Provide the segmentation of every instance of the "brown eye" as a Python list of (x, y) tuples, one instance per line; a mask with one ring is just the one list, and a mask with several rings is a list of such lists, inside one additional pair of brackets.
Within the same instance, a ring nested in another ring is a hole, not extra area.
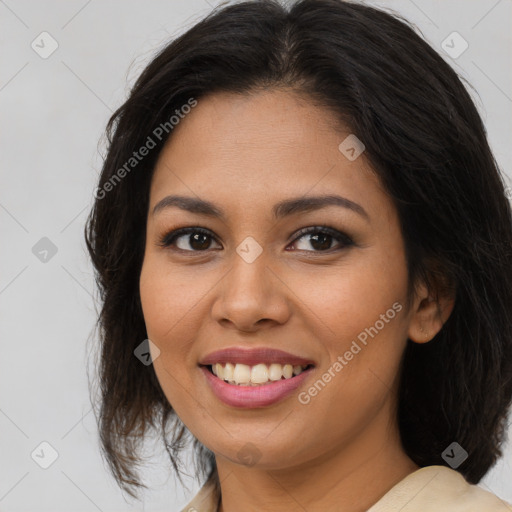
[[(212, 241), (216, 241), (215, 237), (208, 230), (197, 227), (188, 227), (179, 229), (166, 234), (161, 238), (158, 244), (163, 247), (172, 247), (179, 251), (188, 252), (204, 252), (212, 248)], [(326, 252), (333, 248), (332, 246), (333, 242), (338, 242), (339, 250), (353, 245), (353, 241), (345, 234), (333, 228), (326, 226), (317, 226), (303, 229), (299, 232), (299, 236), (295, 238), (294, 243), (304, 238), (306, 246), (294, 249), (312, 252)]]
[[(345, 234), (332, 228), (325, 226), (319, 226), (311, 228), (306, 228), (300, 231), (298, 236), (293, 243), (296, 244), (298, 240), (305, 238), (307, 244), (315, 250), (309, 252), (325, 252), (332, 248), (332, 242), (337, 241), (339, 245), (343, 248), (353, 245), (353, 241)], [(310, 250), (306, 247), (297, 249), (300, 250)]]
[(184, 228), (174, 231), (163, 236), (158, 245), (165, 247), (174, 246), (179, 250), (191, 252), (200, 252), (208, 250), (211, 246), (211, 242), (214, 238), (209, 231), (204, 229), (191, 227), (192, 228)]

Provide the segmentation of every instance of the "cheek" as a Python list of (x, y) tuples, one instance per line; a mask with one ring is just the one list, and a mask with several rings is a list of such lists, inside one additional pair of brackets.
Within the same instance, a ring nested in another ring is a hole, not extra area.
[(155, 337), (164, 341), (180, 323), (185, 322), (202, 295), (204, 296), (208, 288), (204, 282), (193, 275), (193, 271), (186, 268), (177, 269), (167, 261), (165, 255), (147, 254), (142, 267), (139, 285), (142, 307), (148, 331), (152, 331)]
[[(378, 400), (396, 376), (407, 337), (407, 316), (404, 311), (407, 288), (407, 270), (403, 253), (393, 245), (385, 250), (368, 248), (353, 255), (346, 263), (328, 271), (322, 269), (315, 276), (295, 274), (294, 287), (305, 305), (304, 312), (308, 311), (309, 324), (307, 331), (314, 334), (316, 343), (320, 343), (329, 363), (321, 372), (332, 371), (326, 377), (332, 384), (332, 392), (347, 401), (347, 405), (356, 405), (367, 389), (369, 399)], [(333, 367), (336, 360), (339, 364)]]
[(197, 370), (197, 350), (195, 344), (198, 331), (210, 314), (209, 298), (215, 283), (218, 279), (217, 274), (207, 270), (199, 275), (198, 268), (194, 266), (178, 266), (170, 264), (165, 254), (153, 254), (149, 253), (144, 261), (139, 282), (141, 302), (148, 338), (156, 344), (161, 352), (155, 363), (155, 369), (161, 374), (164, 368), (173, 374), (180, 377), (180, 382), (190, 381)]
[(397, 302), (403, 305), (406, 297), (407, 285), (406, 263), (400, 253), (389, 257), (380, 250), (355, 253), (346, 262), (330, 269), (324, 267), (312, 272), (295, 272), (284, 278), (288, 282), (292, 282), (294, 292), (305, 306), (304, 313), (309, 310), (308, 316), (312, 322), (318, 324), (310, 331), (319, 333), (319, 338), (323, 338), (334, 344), (337, 339), (340, 349), (348, 341), (379, 321), (381, 314), (391, 318), (383, 331), (390, 331), (393, 323), (395, 330), (402, 322), (404, 315), (398, 315), (396, 309), (392, 309), (393, 304)]
[(161, 387), (168, 401), (179, 416), (185, 414), (190, 405), (190, 396), (187, 390), (191, 388), (191, 376), (195, 368), (192, 349), (193, 338), (189, 330), (198, 322), (197, 313), (193, 306), (197, 301), (194, 291), (194, 287), (188, 286), (186, 282), (169, 272), (169, 266), (158, 257), (149, 254), (145, 259), (141, 272), (139, 285), (142, 308), (148, 337), (159, 349), (159, 356), (153, 360), (154, 369)]
[[(320, 281), (314, 292), (307, 296), (305, 302), (315, 314), (309, 316), (311, 323), (306, 331), (314, 334), (316, 343), (321, 344), (326, 355), (324, 364), (315, 379), (299, 398), (300, 403), (299, 412), (305, 414), (314, 414), (319, 424), (327, 425), (322, 434), (322, 441), (314, 441), (320, 450), (326, 442), (336, 444), (341, 437), (348, 439), (374, 418), (388, 400), (396, 378), (399, 373), (399, 366), (406, 340), (405, 330), (406, 320), (402, 292), (407, 281), (399, 282), (400, 272), (393, 274), (383, 274), (376, 265), (375, 270), (366, 265), (350, 267), (350, 272), (337, 272), (337, 277)], [(307, 286), (306, 279), (301, 286)]]
[[(141, 303), (148, 336), (158, 347), (161, 352), (160, 359), (173, 366), (182, 353), (184, 353), (179, 343), (175, 343), (174, 340), (184, 340), (180, 333), (187, 322), (187, 313), (193, 309), (194, 295), (194, 288), (190, 286), (169, 272), (169, 267), (157, 257), (150, 255), (145, 258), (142, 268), (139, 285), (140, 291)], [(172, 359), (168, 356), (172, 354)]]

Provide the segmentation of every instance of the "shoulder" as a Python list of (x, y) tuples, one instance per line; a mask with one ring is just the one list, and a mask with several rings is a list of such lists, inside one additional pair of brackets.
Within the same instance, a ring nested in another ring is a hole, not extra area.
[(220, 491), (216, 472), (213, 472), (194, 497), (180, 512), (217, 512), (220, 498)]
[(373, 506), (366, 512), (389, 512), (397, 510), (404, 512), (437, 512), (441, 510), (448, 512), (512, 512), (512, 505), (490, 492), (476, 485), (469, 484), (459, 472), (444, 466), (426, 466), (410, 474), (392, 488)]
[[(366, 512), (420, 512), (485, 512), (512, 512), (512, 505), (490, 492), (476, 485), (469, 484), (460, 473), (444, 466), (426, 466), (410, 474), (392, 488)], [(220, 492), (214, 473), (205, 483), (190, 503), (183, 508), (180, 512), (217, 512)]]

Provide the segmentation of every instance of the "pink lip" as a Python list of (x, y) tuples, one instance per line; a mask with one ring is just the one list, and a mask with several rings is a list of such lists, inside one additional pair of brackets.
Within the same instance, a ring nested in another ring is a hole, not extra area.
[[(284, 379), (267, 384), (256, 386), (240, 386), (227, 383), (210, 372), (206, 366), (201, 366), (201, 370), (214, 394), (216, 395), (218, 399), (230, 406), (242, 408), (255, 408), (268, 406), (281, 400), (287, 397), (305, 381), (314, 369), (312, 367), (304, 371), (298, 375), (288, 379)], [(263, 362), (260, 358), (258, 362)]]
[(245, 364), (251, 366), (261, 363), (267, 364), (276, 363), (280, 364), (305, 365), (316, 365), (313, 360), (304, 358), (279, 350), (271, 348), (247, 348), (231, 347), (210, 353), (204, 359), (199, 362), (200, 365), (212, 365), (216, 363), (235, 363)]

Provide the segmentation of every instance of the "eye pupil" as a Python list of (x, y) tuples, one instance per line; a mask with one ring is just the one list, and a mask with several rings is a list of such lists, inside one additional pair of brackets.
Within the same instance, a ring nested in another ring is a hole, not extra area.
[[(328, 234), (319, 233), (315, 233), (317, 234), (311, 234), (310, 237), (310, 242), (315, 249), (324, 250), (322, 249), (327, 249), (331, 248), (332, 236)], [(314, 244), (320, 240), (321, 241), (319, 245), (320, 246)]]
[[(196, 250), (201, 250), (208, 249), (210, 242), (209, 238), (207, 235), (200, 233), (193, 233), (195, 234), (191, 234), (189, 239), (190, 241), (190, 246), (194, 248)], [(194, 243), (200, 241), (198, 240), (202, 240), (202, 242), (197, 245)]]

